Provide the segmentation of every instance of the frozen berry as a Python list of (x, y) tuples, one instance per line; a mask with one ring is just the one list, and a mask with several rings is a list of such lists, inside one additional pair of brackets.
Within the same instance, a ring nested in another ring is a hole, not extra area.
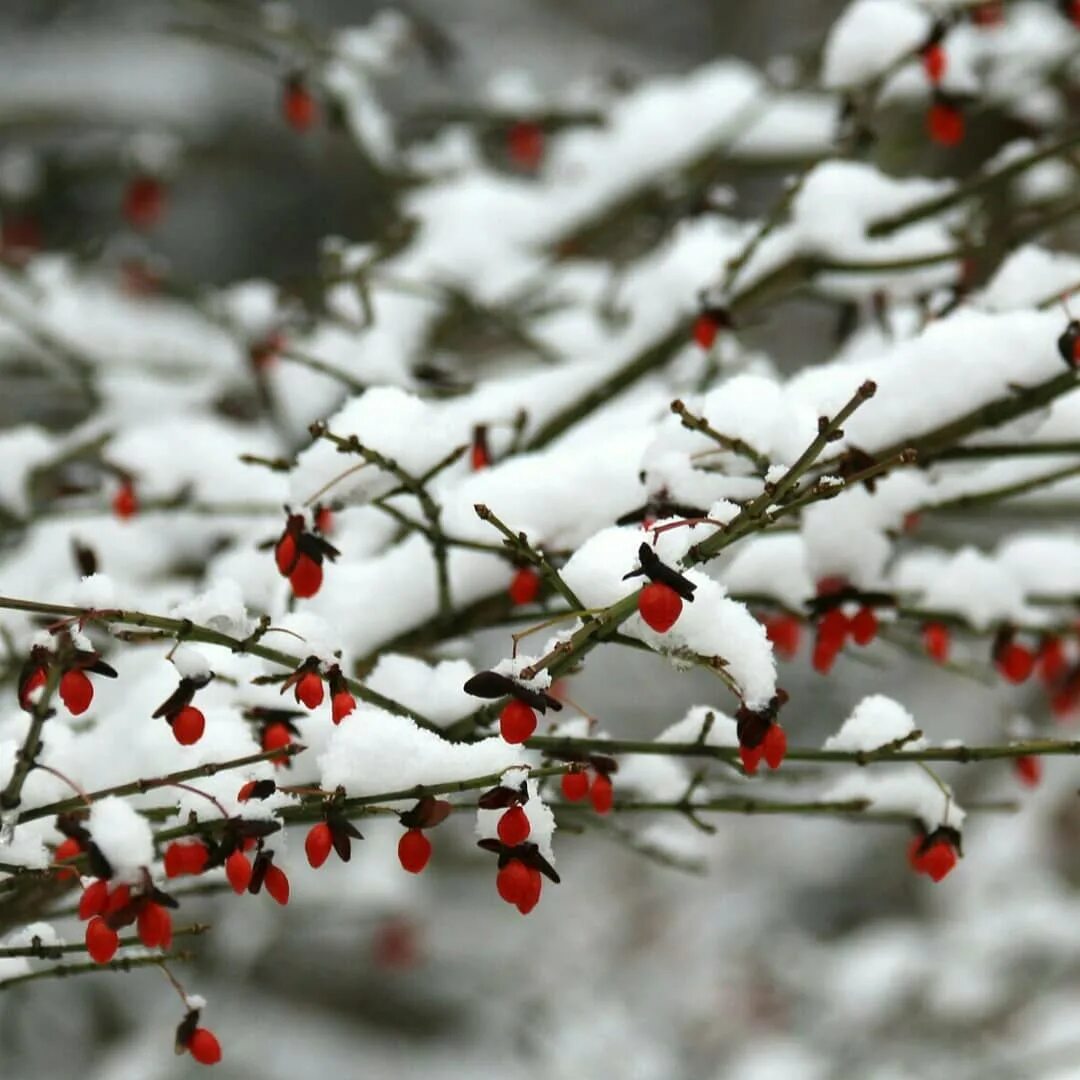
[(316, 869), (322, 866), (328, 858), (333, 845), (333, 837), (329, 825), (325, 822), (317, 822), (309, 831), (305, 840), (305, 852), (310, 866)]
[[(56, 848), (53, 854), (53, 862), (60, 862), (76, 858), (81, 854), (82, 849), (78, 841), (70, 837), (64, 839)], [(59, 871), (57, 876), (61, 880), (77, 877), (76, 871), (70, 868)]]
[(499, 895), (506, 903), (517, 904), (520, 899), (526, 895), (531, 886), (529, 869), (520, 859), (510, 859), (497, 873), (496, 884)]
[(419, 874), (424, 870), (432, 854), (432, 844), (420, 829), (409, 829), (401, 836), (398, 846), (398, 855), (401, 866), (407, 871), (414, 874)]
[(293, 130), (302, 133), (310, 129), (317, 120), (317, 102), (305, 83), (299, 76), (293, 76), (286, 80), (283, 89), (281, 104), (283, 119)]
[(518, 569), (511, 580), (508, 591), (512, 603), (517, 606), (533, 603), (539, 595), (541, 588), (541, 578), (535, 570), (526, 567)]
[(506, 742), (512, 744), (519, 744), (525, 742), (535, 731), (537, 724), (537, 717), (533, 709), (524, 703), (515, 699), (510, 701), (503, 709), (500, 715), (500, 733)]
[(530, 121), (520, 121), (511, 125), (507, 133), (507, 151), (513, 163), (523, 170), (533, 171), (538, 168), (543, 158), (545, 143), (544, 131), (535, 123)]
[(131, 225), (141, 230), (151, 229), (161, 218), (165, 208), (165, 187), (158, 178), (150, 176), (137, 176), (130, 181), (124, 194), (123, 207), (124, 216)]
[(201, 841), (190, 842), (174, 841), (167, 846), (163, 860), (166, 877), (171, 879), (179, 876), (201, 874), (209, 860), (209, 851)]
[(1014, 771), (1021, 783), (1028, 787), (1034, 788), (1039, 784), (1042, 777), (1043, 767), (1041, 759), (1037, 756), (1026, 755), (1015, 758), (1013, 764)]
[(298, 549), (294, 535), (287, 530), (280, 538), (275, 546), (275, 561), (279, 572), (283, 577), (291, 574), (297, 560)]
[(203, 713), (193, 706), (189, 705), (184, 707), (173, 717), (171, 726), (174, 737), (179, 744), (186, 746), (196, 744), (201, 738), (205, 729), (205, 718)]
[(343, 719), (354, 711), (356, 707), (356, 701), (352, 694), (345, 689), (334, 694), (332, 698), (332, 719), (334, 724), (340, 724)]
[(521, 914), (526, 915), (532, 911), (539, 901), (542, 890), (542, 876), (537, 869), (529, 867), (529, 883), (522, 891), (516, 903), (516, 907)]
[(316, 530), (324, 535), (328, 535), (333, 531), (335, 522), (333, 511), (328, 507), (324, 506), (320, 506), (314, 516), (314, 523)]
[(796, 617), (789, 615), (779, 615), (765, 620), (765, 627), (767, 636), (774, 648), (775, 653), (782, 659), (791, 660), (797, 654), (801, 636), (801, 623)]
[(940, 664), (946, 663), (949, 657), (951, 645), (951, 636), (949, 628), (944, 623), (932, 622), (925, 625), (922, 632), (924, 648), (931, 659)]
[(309, 671), (302, 676), (295, 685), (295, 697), (298, 703), (302, 703), (309, 709), (314, 710), (324, 701), (324, 684), (320, 675), (315, 672)]
[(1068, 668), (1068, 661), (1062, 640), (1054, 636), (1045, 638), (1040, 647), (1038, 657), (1038, 669), (1041, 679), (1047, 683), (1055, 683), (1064, 676)]
[(920, 872), (926, 874), (935, 882), (939, 882), (955, 867), (957, 860), (957, 854), (951, 843), (942, 839), (931, 843), (926, 851), (922, 853), (918, 861), (918, 868)]
[(1031, 675), (1034, 665), (1034, 658), (1031, 652), (1023, 646), (1015, 642), (1009, 641), (1002, 645), (995, 658), (995, 665), (1000, 674), (1011, 683), (1022, 683)]
[(78, 906), (78, 916), (80, 920), (85, 921), (104, 913), (107, 904), (109, 891), (108, 884), (104, 879), (96, 879), (83, 890)]
[(32, 709), (34, 696), (36, 692), (45, 686), (47, 681), (47, 674), (44, 668), (39, 667), (34, 669), (19, 687), (19, 703), (21, 708), (28, 711)]
[(80, 669), (73, 669), (64, 673), (60, 680), (59, 687), (59, 694), (64, 704), (73, 716), (77, 716), (85, 712), (89, 707), (92, 701), (94, 693), (93, 686), (88, 676)]
[(720, 327), (719, 323), (712, 315), (703, 312), (696, 317), (692, 330), (692, 337), (696, 344), (703, 350), (711, 350), (716, 340)]
[(946, 147), (954, 146), (962, 141), (964, 134), (964, 117), (961, 109), (951, 102), (937, 101), (931, 105), (927, 115), (927, 129), (932, 141)]
[(602, 815), (607, 814), (613, 808), (614, 795), (612, 782), (609, 777), (602, 773), (598, 773), (593, 779), (589, 792), (589, 798), (595, 812)]
[(104, 964), (110, 961), (118, 950), (119, 940), (117, 933), (100, 916), (96, 916), (88, 923), (85, 935), (85, 944), (89, 955), (95, 963)]
[(638, 600), (638, 610), (643, 620), (650, 628), (659, 633), (665, 633), (676, 623), (682, 611), (683, 601), (679, 594), (669, 586), (661, 582), (650, 582), (641, 589)]
[(219, 1042), (212, 1032), (207, 1029), (199, 1027), (193, 1031), (187, 1045), (187, 1050), (198, 1063), (209, 1066), (218, 1063), (222, 1057), (222, 1053)]
[(589, 777), (587, 771), (581, 770), (564, 773), (561, 779), (561, 789), (563, 797), (570, 802), (578, 802), (583, 800), (587, 797), (589, 789)]
[(245, 854), (238, 849), (228, 856), (225, 862), (226, 877), (235, 893), (241, 894), (247, 889), (252, 877), (252, 864)]
[(295, 596), (304, 599), (312, 597), (318, 593), (323, 580), (323, 569), (321, 564), (305, 553), (301, 553), (296, 560), (295, 565), (289, 576), (290, 585)]
[(780, 724), (774, 722), (769, 728), (762, 743), (762, 750), (764, 758), (769, 768), (773, 770), (778, 769), (787, 753), (787, 739), (785, 731)]
[(763, 744), (756, 747), (750, 747), (739, 745), (739, 754), (744, 770), (749, 775), (755, 775), (764, 754)]
[(150, 901), (144, 905), (137, 918), (137, 933), (142, 944), (149, 948), (168, 949), (172, 942), (172, 921), (168, 911), (160, 904)]
[(873, 609), (868, 607), (862, 607), (850, 621), (851, 636), (856, 644), (860, 646), (865, 646), (871, 643), (877, 635), (878, 629), (878, 619)]
[(264, 879), (264, 886), (268, 894), (280, 905), (284, 906), (288, 904), (290, 893), (290, 883), (284, 871), (279, 867), (272, 863), (267, 868)]
[(117, 490), (112, 501), (112, 507), (114, 515), (121, 520), (126, 520), (137, 514), (139, 507), (139, 501), (133, 483), (128, 480), (123, 482)]
[(515, 847), (525, 842), (530, 835), (531, 827), (529, 819), (523, 808), (518, 804), (507, 809), (500, 818), (497, 825), (497, 831), (500, 841), (508, 847)]
[[(262, 735), (261, 746), (264, 752), (274, 751), (283, 749), (292, 744), (292, 736), (287, 725), (278, 722), (267, 725)], [(288, 760), (288, 755), (281, 755), (270, 759), (276, 765), (285, 764)]]

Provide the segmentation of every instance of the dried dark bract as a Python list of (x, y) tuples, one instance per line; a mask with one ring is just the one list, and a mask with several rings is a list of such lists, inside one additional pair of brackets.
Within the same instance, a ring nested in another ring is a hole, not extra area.
[(664, 584), (675, 591), (685, 601), (692, 603), (697, 586), (682, 575), (662, 562), (650, 546), (643, 542), (638, 549), (639, 568), (623, 575), (623, 580), (644, 576), (655, 582)]
[(399, 817), (402, 825), (407, 828), (424, 829), (435, 827), (447, 818), (452, 811), (452, 807), (449, 802), (437, 799), (431, 796), (425, 796), (419, 800), (413, 808), (400, 814)]
[(523, 686), (507, 676), (490, 671), (484, 671), (476, 674), (465, 683), (463, 689), (468, 693), (481, 698), (493, 699), (505, 696), (513, 697), (544, 713), (549, 707), (554, 711), (561, 711), (562, 703), (548, 693)]

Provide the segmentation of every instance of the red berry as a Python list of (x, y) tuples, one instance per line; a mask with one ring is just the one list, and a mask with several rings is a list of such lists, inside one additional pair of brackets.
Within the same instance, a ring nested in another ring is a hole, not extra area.
[(525, 842), (530, 835), (531, 827), (529, 819), (523, 808), (518, 804), (507, 809), (500, 818), (497, 825), (497, 831), (500, 841), (508, 847), (515, 847)]
[(529, 867), (529, 883), (522, 891), (516, 903), (518, 911), (524, 915), (529, 914), (535, 907), (539, 901), (542, 889), (542, 876), (537, 869)]
[(927, 115), (927, 128), (932, 141), (942, 146), (951, 147), (962, 141), (965, 127), (963, 114), (958, 107), (950, 103), (939, 101), (932, 104)]
[(287, 530), (278, 541), (275, 547), (275, 561), (280, 575), (288, 577), (291, 573), (296, 563), (298, 551), (294, 535)]
[(524, 703), (515, 699), (510, 701), (504, 708), (500, 715), (500, 734), (505, 741), (511, 744), (520, 744), (527, 740), (535, 731), (537, 724), (537, 717), (533, 709)]
[(696, 344), (703, 350), (710, 350), (714, 345), (720, 328), (717, 320), (707, 313), (701, 313), (696, 317), (692, 330), (692, 337)]
[(302, 133), (310, 129), (317, 120), (317, 102), (301, 78), (294, 76), (286, 81), (284, 86), (281, 105), (283, 118), (293, 130)]
[(209, 860), (209, 852), (206, 846), (200, 841), (189, 842), (175, 841), (167, 846), (164, 856), (164, 866), (166, 877), (171, 878), (186, 875), (197, 875), (203, 872)]
[(242, 851), (238, 850), (231, 853), (225, 862), (226, 876), (235, 893), (242, 894), (249, 886), (252, 875), (252, 864)]
[[(283, 749), (292, 743), (292, 735), (285, 723), (275, 722), (266, 727), (262, 736), (261, 746), (263, 751), (271, 751)], [(288, 760), (287, 754), (269, 759), (276, 765), (285, 764)]]
[(1040, 757), (1026, 755), (1015, 758), (1013, 764), (1014, 771), (1021, 783), (1028, 787), (1034, 788), (1039, 785), (1044, 768)]
[(815, 590), (818, 597), (831, 595), (839, 592), (845, 589), (848, 585), (848, 579), (841, 575), (834, 574), (827, 575), (816, 582)]
[(427, 865), (432, 853), (432, 844), (420, 829), (409, 829), (401, 836), (398, 846), (398, 855), (401, 866), (407, 871), (414, 874), (420, 874)]
[(161, 219), (165, 206), (165, 187), (157, 178), (150, 176), (140, 176), (132, 179), (128, 185), (123, 199), (123, 213), (128, 223), (142, 231), (154, 226)]
[(919, 872), (926, 874), (935, 882), (941, 881), (956, 866), (957, 856), (954, 847), (945, 839), (934, 841), (918, 860), (918, 866)]
[(195, 1060), (201, 1064), (208, 1065), (216, 1064), (221, 1060), (222, 1054), (219, 1042), (212, 1032), (207, 1029), (199, 1027), (194, 1030), (187, 1044), (187, 1050)]
[(946, 69), (946, 53), (940, 44), (936, 43), (927, 46), (922, 52), (922, 63), (928, 79), (932, 84), (939, 84), (943, 77)]
[(1013, 683), (1022, 683), (1031, 675), (1034, 665), (1034, 657), (1028, 649), (1014, 642), (1010, 641), (1005, 643), (999, 650), (995, 660), (995, 664), (1000, 674), (1009, 681)]
[(183, 707), (173, 718), (171, 726), (174, 737), (179, 744), (185, 746), (192, 745), (200, 740), (205, 730), (205, 715), (198, 709), (191, 705)]
[(584, 800), (588, 795), (590, 783), (588, 773), (583, 770), (564, 773), (561, 779), (561, 788), (563, 796), (568, 802), (578, 802)]
[(536, 601), (541, 589), (541, 579), (538, 573), (530, 568), (521, 568), (516, 571), (509, 586), (508, 592), (512, 603), (517, 606), (528, 604)]
[(139, 501), (133, 483), (129, 481), (124, 481), (117, 490), (112, 501), (112, 508), (116, 517), (122, 520), (126, 520), (137, 514), (139, 507)]
[(489, 451), (485, 445), (481, 442), (474, 441), (471, 448), (470, 463), (472, 471), (479, 471), (490, 466), (491, 462)]
[(33, 707), (31, 699), (35, 691), (44, 687), (47, 681), (46, 669), (38, 667), (32, 671), (20, 688), (19, 695), (20, 707), (29, 712)]
[(288, 904), (290, 893), (290, 883), (284, 871), (272, 862), (267, 869), (264, 879), (264, 887), (271, 897), (280, 905), (284, 906)]
[(877, 635), (878, 629), (878, 619), (872, 608), (862, 607), (850, 621), (850, 627), (852, 638), (858, 646), (865, 646), (871, 643)]
[(328, 535), (334, 530), (334, 515), (332, 510), (328, 507), (324, 506), (320, 506), (316, 512), (314, 518), (315, 529), (324, 535)]
[(739, 754), (743, 765), (744, 771), (749, 775), (755, 775), (764, 754), (763, 744), (756, 747), (750, 747), (739, 745)]
[(73, 669), (64, 673), (59, 684), (59, 695), (71, 714), (77, 716), (85, 712), (89, 707), (92, 701), (94, 692), (92, 683), (83, 670)]
[(329, 825), (325, 822), (319, 822), (314, 825), (307, 834), (305, 841), (305, 850), (308, 861), (312, 868), (316, 869), (322, 866), (328, 858), (333, 845), (333, 837)]
[(801, 636), (801, 623), (796, 617), (788, 615), (779, 615), (765, 621), (766, 634), (772, 644), (777, 655), (783, 659), (790, 660), (794, 658), (797, 653)]
[(1063, 643), (1060, 638), (1050, 636), (1043, 641), (1038, 654), (1039, 676), (1047, 683), (1055, 683), (1064, 676), (1068, 668), (1068, 661)]
[[(80, 844), (74, 838), (66, 838), (56, 848), (53, 854), (53, 862), (59, 862), (77, 857), (82, 851)], [(76, 871), (72, 869), (65, 869), (58, 872), (58, 879), (62, 880), (77, 877)]]
[(249, 780), (242, 785), (237, 794), (237, 801), (242, 802), (248, 801), (252, 796), (257, 783), (255, 780)]
[(168, 912), (163, 906), (151, 901), (144, 905), (137, 918), (137, 932), (141, 942), (148, 948), (157, 948), (168, 949), (172, 942), (172, 924), (171, 917)]
[(643, 620), (650, 628), (659, 633), (665, 633), (673, 626), (680, 616), (683, 605), (682, 599), (676, 591), (669, 586), (660, 582), (651, 582), (640, 590), (638, 601), (638, 610)]
[(315, 672), (306, 672), (295, 685), (295, 697), (298, 703), (302, 703), (309, 709), (313, 710), (319, 706), (324, 699), (324, 685), (321, 676)]
[(589, 793), (589, 798), (594, 810), (597, 814), (604, 815), (612, 810), (614, 798), (613, 786), (609, 777), (602, 773), (598, 773), (593, 779)]
[(96, 916), (88, 923), (85, 935), (85, 942), (88, 954), (95, 963), (104, 964), (111, 960), (118, 949), (119, 940), (117, 933), (100, 916)]
[(774, 722), (767, 731), (761, 747), (764, 758), (769, 768), (774, 770), (779, 768), (786, 754), (787, 748), (787, 739), (785, 731), (780, 724)]
[(923, 628), (923, 643), (928, 655), (937, 663), (943, 664), (948, 660), (951, 644), (950, 630), (945, 624), (935, 622), (926, 624)]
[(816, 638), (812, 658), (812, 667), (821, 674), (828, 674), (842, 648), (842, 644), (835, 639), (822, 637), (820, 635)]
[(112, 915), (127, 907), (131, 903), (130, 886), (125, 884), (121, 884), (111, 891), (108, 897), (103, 914), (106, 916)]
[(514, 164), (523, 169), (533, 171), (539, 166), (543, 158), (545, 139), (543, 130), (536, 124), (530, 121), (519, 121), (511, 126), (507, 134), (507, 147), (509, 155)]
[(343, 719), (354, 711), (356, 706), (356, 701), (352, 694), (345, 689), (334, 694), (332, 700), (332, 718), (334, 725), (339, 724)]
[(78, 916), (80, 920), (85, 921), (104, 913), (107, 904), (109, 891), (108, 883), (103, 879), (97, 879), (84, 889), (78, 905)]
[(529, 868), (521, 861), (517, 859), (511, 859), (497, 873), (496, 884), (499, 895), (507, 903), (516, 904), (524, 897), (528, 896), (531, 886)]
[(1004, 8), (1001, 0), (991, 0), (970, 8), (970, 17), (973, 24), (982, 27), (990, 27), (998, 25), (1004, 22)]
[(840, 607), (834, 607), (823, 614), (817, 625), (817, 634), (819, 639), (825, 639), (842, 647), (846, 640), (848, 635), (852, 633), (852, 622)]
[(290, 584), (294, 595), (299, 598), (310, 598), (317, 594), (323, 581), (323, 569), (321, 564), (305, 553), (301, 553), (298, 557), (289, 578)]

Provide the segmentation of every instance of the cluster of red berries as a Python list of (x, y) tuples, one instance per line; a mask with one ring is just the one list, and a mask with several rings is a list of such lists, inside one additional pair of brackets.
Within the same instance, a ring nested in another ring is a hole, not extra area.
[[(117, 672), (94, 651), (71, 648), (64, 650), (64, 669), (57, 686), (57, 693), (71, 715), (78, 716), (86, 712), (92, 703), (94, 692), (94, 686), (87, 672), (111, 678), (117, 678)], [(56, 656), (43, 646), (35, 646), (20, 674), (17, 690), (17, 696), (21, 708), (26, 711), (32, 711), (38, 693), (47, 685), (51, 666), (59, 661)]]
[[(317, 594), (323, 582), (323, 559), (335, 560), (339, 554), (338, 550), (326, 541), (319, 533), (306, 531), (304, 515), (290, 514), (287, 518), (285, 529), (275, 544), (275, 563), (280, 574), (289, 579), (294, 596), (301, 598), (310, 598)], [(316, 517), (316, 528), (320, 527)]]
[(787, 736), (777, 718), (780, 710), (788, 700), (788, 693), (780, 688), (774, 696), (765, 707), (756, 710), (748, 708), (745, 704), (741, 705), (735, 715), (740, 759), (747, 775), (755, 775), (763, 759), (770, 769), (778, 769), (787, 754)]
[(285, 81), (282, 88), (281, 105), (282, 116), (288, 126), (300, 133), (304, 133), (314, 126), (318, 119), (318, 103), (303, 77), (298, 74), (292, 74)]
[(614, 800), (614, 790), (610, 774), (615, 769), (615, 762), (610, 759), (593, 758), (589, 769), (574, 769), (563, 774), (560, 783), (562, 795), (568, 802), (580, 802), (588, 798), (597, 814), (608, 814), (612, 808)]
[(88, 954), (95, 963), (102, 964), (108, 963), (116, 953), (119, 946), (117, 929), (135, 922), (139, 939), (148, 948), (168, 949), (172, 942), (172, 921), (168, 909), (178, 907), (177, 902), (166, 894), (152, 886), (147, 878), (141, 891), (133, 893), (132, 886), (123, 883), (110, 886), (109, 880), (97, 878), (84, 889), (78, 907), (78, 917), (87, 923), (85, 943)]
[[(292, 688), (296, 702), (303, 705), (309, 710), (316, 710), (325, 700), (325, 683), (329, 684), (331, 699), (331, 718), (336, 726), (356, 709), (356, 700), (349, 688), (340, 667), (335, 664), (323, 675), (321, 670), (322, 664), (318, 657), (313, 656), (306, 659), (282, 684), (281, 694)], [(272, 749), (277, 747), (264, 745), (264, 749)]]
[(915, 872), (929, 877), (935, 882), (940, 882), (956, 865), (960, 852), (960, 837), (957, 831), (947, 826), (941, 826), (929, 834), (921, 830), (910, 842), (908, 850), (908, 860), (911, 867)]
[(891, 598), (884, 594), (859, 593), (842, 578), (830, 577), (817, 582), (817, 598), (811, 605), (818, 617), (812, 663), (815, 670), (827, 675), (849, 638), (858, 646), (867, 646), (876, 639), (879, 629), (879, 620), (876, 607), (891, 602)]

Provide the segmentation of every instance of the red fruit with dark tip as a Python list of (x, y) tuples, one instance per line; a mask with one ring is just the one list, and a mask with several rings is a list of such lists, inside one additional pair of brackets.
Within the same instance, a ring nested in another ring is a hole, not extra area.
[(109, 927), (102, 917), (95, 915), (88, 924), (85, 935), (85, 946), (90, 957), (96, 964), (104, 964), (109, 962), (115, 954), (119, 945), (119, 939), (116, 931)]
[(313, 710), (320, 706), (324, 699), (324, 684), (320, 675), (314, 672), (306, 672), (295, 685), (295, 697), (298, 702), (303, 704), (309, 709)]
[(516, 905), (522, 898), (527, 897), (531, 888), (531, 881), (528, 867), (518, 859), (511, 859), (497, 872), (496, 883), (497, 889), (501, 898), (508, 903)]
[(641, 589), (638, 600), (638, 610), (643, 620), (650, 628), (659, 633), (665, 633), (676, 623), (682, 611), (683, 601), (679, 594), (669, 586), (661, 582), (650, 582)]
[(931, 659), (940, 664), (947, 662), (951, 646), (951, 638), (950, 629), (944, 624), (935, 622), (924, 625), (922, 633), (924, 646)]
[(257, 783), (255, 780), (249, 780), (242, 785), (237, 794), (237, 801), (242, 802), (246, 802), (251, 798)]
[(79, 669), (73, 669), (64, 673), (60, 680), (59, 687), (59, 696), (71, 714), (77, 716), (85, 712), (89, 707), (92, 701), (94, 693), (93, 684), (85, 672)]
[(172, 924), (171, 917), (168, 912), (163, 906), (151, 901), (145, 904), (138, 915), (136, 929), (140, 940), (145, 947), (168, 949), (172, 942)]
[(225, 869), (227, 878), (234, 892), (238, 894), (244, 893), (250, 883), (252, 875), (252, 864), (244, 853), (238, 850), (229, 855), (225, 862)]
[(110, 891), (108, 896), (103, 913), (106, 916), (112, 915), (127, 907), (131, 901), (130, 885), (120, 884)]
[(332, 718), (334, 725), (339, 724), (343, 719), (354, 711), (356, 707), (356, 701), (352, 694), (347, 690), (343, 690), (334, 694), (332, 700)]
[(590, 787), (589, 798), (595, 813), (603, 815), (611, 811), (614, 799), (613, 785), (609, 777), (599, 772), (594, 778)]
[(209, 860), (209, 852), (206, 846), (200, 841), (189, 842), (177, 841), (168, 845), (164, 854), (164, 866), (166, 877), (171, 879), (182, 875), (197, 875), (203, 872)]
[(963, 113), (956, 105), (948, 102), (934, 102), (927, 113), (927, 130), (932, 141), (942, 146), (953, 147), (963, 140), (965, 125)]
[(696, 344), (704, 350), (709, 350), (713, 347), (719, 332), (720, 326), (716, 319), (706, 313), (701, 313), (696, 317), (692, 330), (692, 337)]
[(187, 1050), (198, 1063), (209, 1066), (218, 1063), (222, 1057), (222, 1052), (218, 1041), (211, 1031), (200, 1027), (193, 1031), (187, 1045)]
[(283, 576), (289, 576), (293, 569), (297, 559), (297, 546), (293, 533), (285, 532), (275, 546), (275, 560), (279, 573)]
[(285, 82), (282, 95), (281, 107), (284, 120), (294, 130), (303, 134), (316, 123), (318, 111), (316, 100), (301, 78), (293, 77)]
[(184, 707), (173, 717), (171, 726), (174, 737), (179, 744), (186, 746), (196, 744), (201, 738), (205, 729), (205, 718), (203, 713), (193, 706), (188, 705)]
[(429, 862), (432, 852), (432, 844), (420, 829), (409, 829), (401, 836), (398, 846), (398, 856), (401, 867), (410, 873), (417, 874), (421, 873)]
[(317, 594), (323, 581), (323, 569), (321, 564), (306, 554), (301, 552), (289, 577), (290, 585), (294, 595), (299, 598), (310, 598)]
[(850, 621), (850, 627), (851, 635), (856, 644), (860, 646), (865, 646), (871, 643), (877, 635), (879, 623), (876, 614), (872, 608), (862, 607)]
[(1047, 683), (1055, 683), (1064, 676), (1068, 668), (1068, 661), (1062, 639), (1055, 637), (1049, 637), (1043, 641), (1038, 654), (1038, 670), (1040, 678)]
[(507, 150), (512, 161), (520, 168), (531, 171), (538, 168), (543, 158), (545, 143), (544, 132), (538, 125), (530, 121), (519, 121), (511, 126), (507, 134)]
[(835, 639), (818, 636), (815, 641), (812, 657), (812, 667), (821, 674), (828, 674), (842, 648), (842, 644)]
[(1014, 759), (1013, 765), (1014, 771), (1021, 783), (1028, 787), (1034, 788), (1041, 782), (1043, 767), (1041, 757), (1025, 755)]
[(34, 693), (45, 686), (47, 681), (47, 674), (44, 668), (37, 668), (27, 678), (20, 689), (19, 703), (22, 709), (29, 711), (33, 707), (32, 698)]
[(801, 623), (796, 617), (788, 615), (779, 615), (765, 620), (765, 626), (767, 637), (773, 645), (775, 653), (784, 660), (792, 660), (797, 653), (801, 637)]
[(125, 480), (120, 486), (113, 497), (112, 504), (113, 513), (121, 520), (131, 519), (139, 510), (139, 501), (133, 483)]
[[(292, 743), (292, 735), (288, 728), (285, 724), (277, 722), (267, 726), (263, 733), (261, 743), (262, 750), (266, 752), (284, 749)], [(277, 766), (285, 764), (288, 760), (287, 754), (269, 759)]]
[(528, 868), (529, 876), (529, 883), (523, 890), (516, 903), (518, 911), (523, 915), (527, 915), (536, 907), (541, 895), (543, 878), (539, 871), (532, 867)]
[(515, 847), (525, 842), (530, 835), (531, 827), (529, 819), (523, 808), (518, 804), (507, 809), (500, 818), (497, 825), (497, 833), (500, 841), (508, 847)]
[(957, 862), (957, 854), (952, 844), (945, 840), (937, 840), (919, 857), (917, 870), (928, 876), (935, 882), (940, 882), (955, 866)]
[(500, 734), (505, 741), (511, 744), (520, 744), (527, 740), (535, 731), (537, 724), (537, 717), (533, 709), (524, 703), (515, 699), (511, 701), (505, 706), (500, 714)]
[(538, 573), (530, 568), (521, 568), (516, 571), (509, 585), (508, 592), (512, 603), (516, 606), (520, 606), (534, 602), (539, 595), (541, 588), (541, 579)]
[(570, 802), (578, 802), (584, 800), (588, 795), (590, 783), (588, 773), (583, 770), (564, 773), (561, 779), (561, 789), (563, 797)]
[(756, 747), (748, 747), (741, 745), (739, 747), (739, 755), (745, 772), (749, 775), (754, 775), (757, 771), (764, 754), (763, 744)]
[(935, 85), (941, 82), (946, 69), (946, 53), (940, 44), (935, 43), (926, 47), (922, 52), (922, 61), (923, 67), (929, 81)]
[(78, 905), (78, 916), (80, 920), (85, 921), (104, 913), (108, 901), (109, 889), (107, 881), (101, 879), (97, 879), (84, 889)]
[(1032, 673), (1034, 666), (1034, 658), (1031, 652), (1025, 647), (1014, 642), (1007, 642), (998, 651), (995, 661), (995, 665), (1000, 674), (1011, 683), (1018, 684), (1024, 682)]
[(309, 865), (313, 868), (318, 869), (326, 862), (333, 847), (333, 837), (329, 825), (325, 822), (318, 822), (310, 829), (305, 840), (305, 851)]
[[(53, 855), (53, 862), (59, 862), (77, 857), (82, 851), (80, 844), (74, 838), (66, 838), (56, 848)], [(77, 872), (73, 869), (62, 869), (57, 874), (58, 879), (63, 880), (78, 877)]]
[(780, 766), (786, 756), (787, 748), (787, 739), (785, 731), (780, 724), (774, 722), (769, 728), (762, 743), (762, 750), (764, 758), (769, 768), (775, 770)]
[(268, 894), (280, 905), (284, 906), (288, 904), (290, 893), (290, 883), (284, 871), (279, 867), (271, 863), (266, 872), (263, 884)]
[(123, 214), (129, 224), (141, 230), (151, 229), (161, 218), (165, 208), (165, 188), (159, 179), (149, 176), (138, 176), (130, 181), (124, 195), (123, 206)]

